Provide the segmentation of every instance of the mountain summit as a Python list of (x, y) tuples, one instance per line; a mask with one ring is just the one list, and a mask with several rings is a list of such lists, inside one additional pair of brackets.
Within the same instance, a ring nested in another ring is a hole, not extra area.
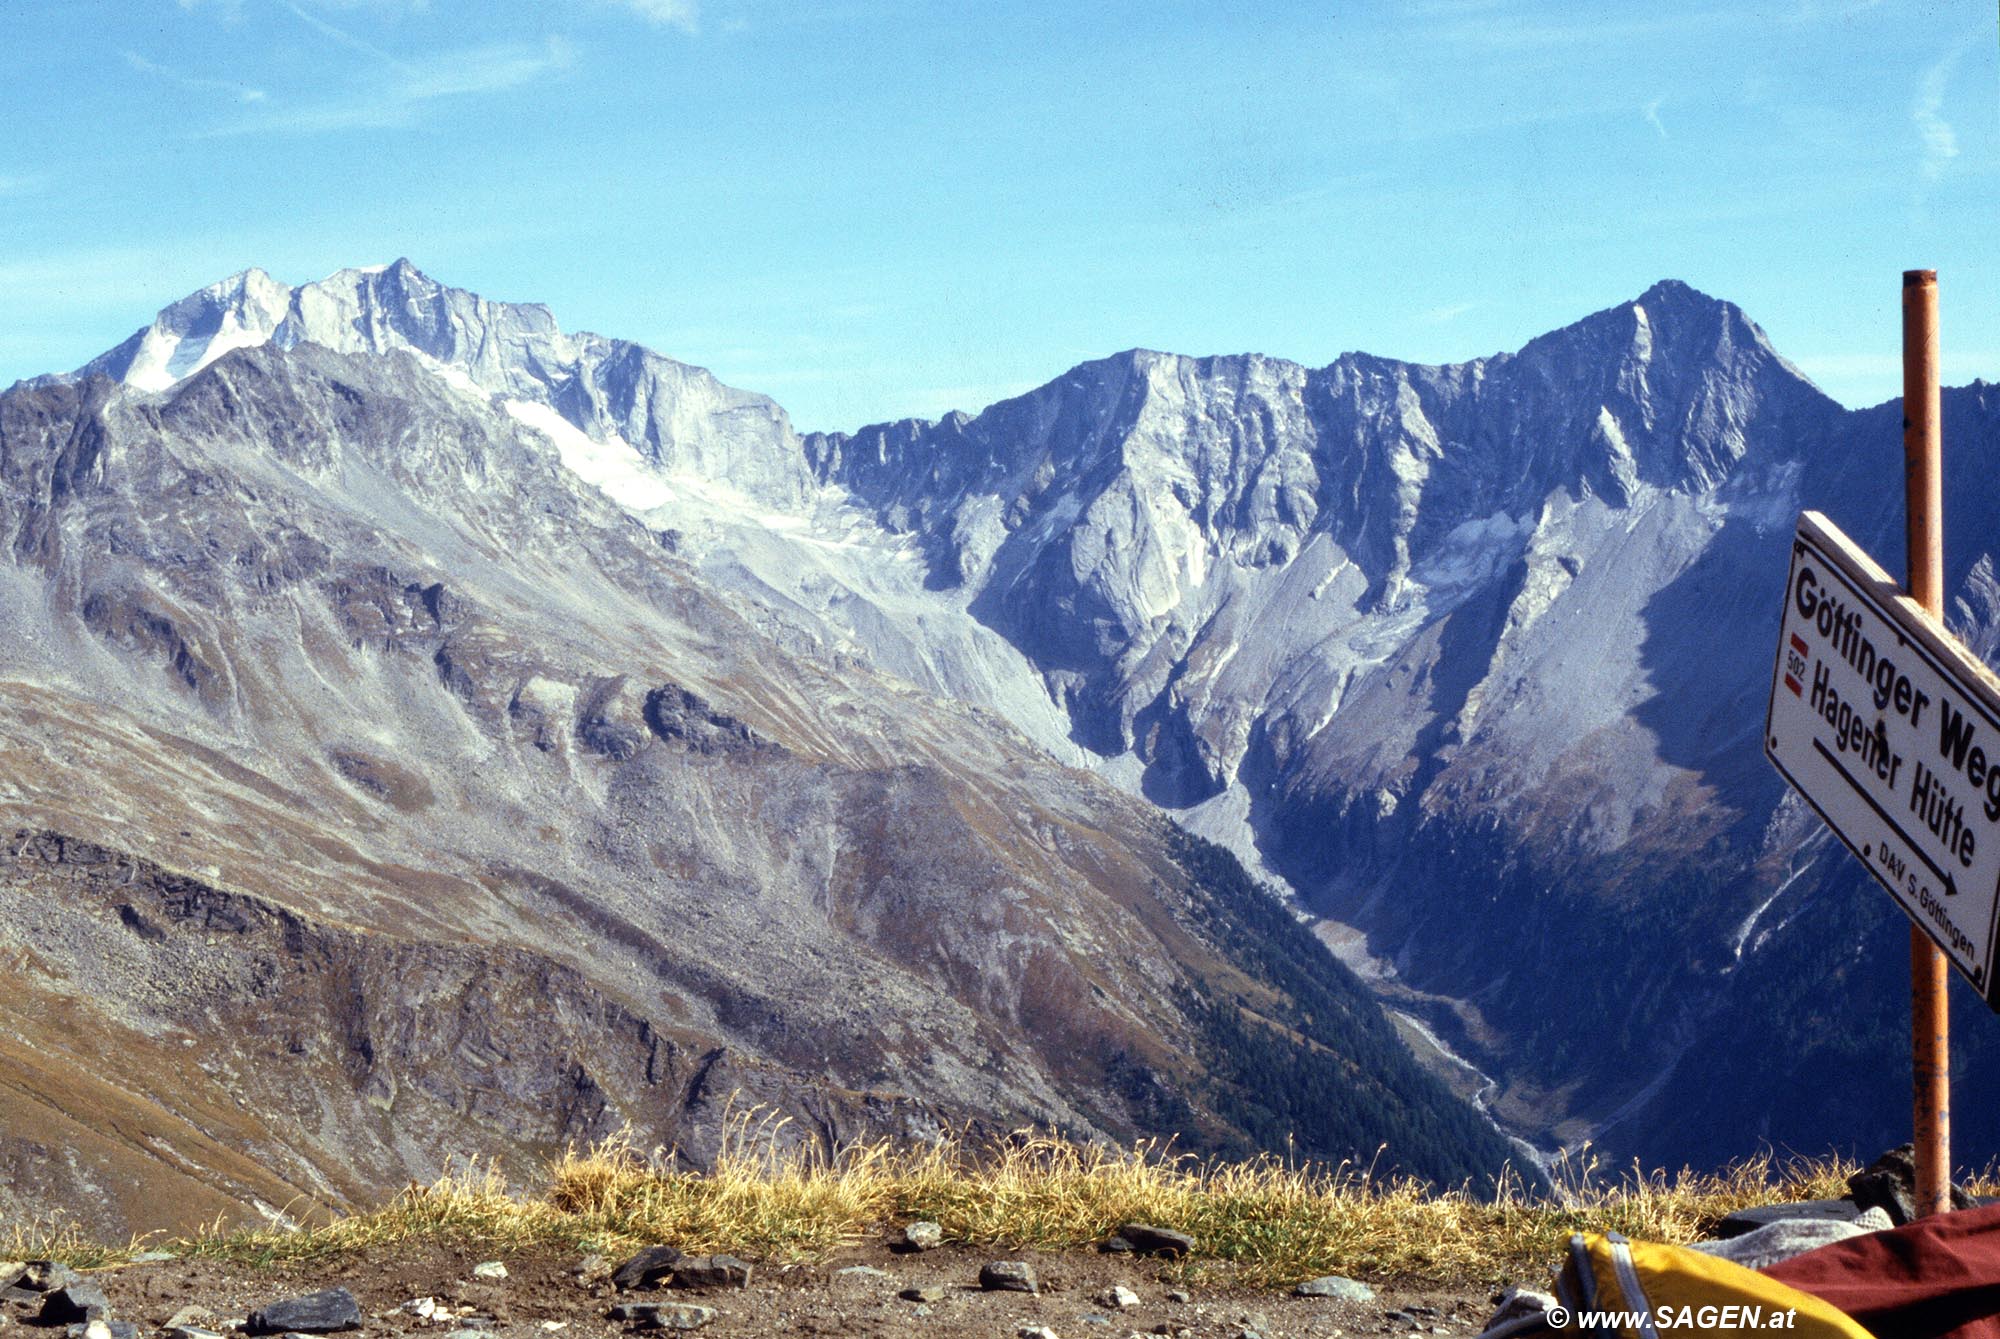
[(435, 282), (404, 258), (389, 265), (344, 269), (313, 283), (288, 288), (254, 268), (199, 291), (162, 310), (152, 324), (71, 375), (103, 374), (142, 391), (163, 391), (233, 350), (268, 343), (282, 350), (305, 342), (356, 355), (408, 354), (457, 389), (498, 398), (507, 411), (552, 437), (573, 469), (629, 505), (646, 506), (660, 500), (661, 486), (631, 468), (634, 457), (656, 471), (726, 479), (779, 505), (798, 505), (807, 486), (784, 412), (769, 399), (725, 386), (706, 371), (664, 358), (634, 344), (585, 333), (565, 334), (542, 305), (494, 302)]

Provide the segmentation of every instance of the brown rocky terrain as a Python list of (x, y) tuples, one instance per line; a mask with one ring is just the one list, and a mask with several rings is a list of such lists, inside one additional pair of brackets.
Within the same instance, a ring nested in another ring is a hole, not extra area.
[[(611, 1308), (629, 1302), (706, 1310), (698, 1332), (724, 1339), (771, 1335), (873, 1336), (877, 1339), (1006, 1339), (1044, 1326), (1061, 1339), (1160, 1334), (1199, 1339), (1331, 1339), (1351, 1335), (1475, 1334), (1493, 1308), (1492, 1288), (1472, 1281), (1454, 1285), (1388, 1280), (1369, 1283), (1365, 1302), (1181, 1279), (1172, 1265), (1084, 1250), (1007, 1254), (955, 1247), (905, 1254), (878, 1242), (856, 1244), (830, 1259), (808, 1265), (754, 1264), (746, 1288), (615, 1290), (600, 1258), (570, 1252), (504, 1257), (505, 1279), (478, 1279), (472, 1270), (494, 1259), (458, 1248), (402, 1245), (308, 1266), (256, 1268), (204, 1259), (153, 1261), (89, 1275), (104, 1288), (114, 1319), (128, 1319), (143, 1335), (163, 1331), (177, 1319), (223, 1328), (275, 1300), (336, 1286), (351, 1290), (362, 1318), (360, 1337), (490, 1335), (500, 1339), (562, 1339), (658, 1331), (611, 1319)], [(986, 1291), (978, 1285), (982, 1265), (1001, 1258), (1021, 1260), (1034, 1271), (1039, 1292)], [(35, 1315), (40, 1299), (23, 1296), (7, 1307), (17, 1322)], [(409, 1306), (430, 1298), (437, 1308), (427, 1320)], [(1132, 1304), (1121, 1305), (1114, 1288), (1127, 1289)]]

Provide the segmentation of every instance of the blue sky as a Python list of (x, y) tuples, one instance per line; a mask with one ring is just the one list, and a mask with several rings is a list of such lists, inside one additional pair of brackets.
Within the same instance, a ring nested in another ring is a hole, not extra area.
[(1994, 2), (1552, 3), (1422, 0), (1402, 4), (942, 3), (901, 0), (7, 0), (0, 82), (0, 381), (81, 364), (187, 291), (254, 264), (291, 283), (405, 254), (436, 278), (499, 299), (545, 301), (565, 326), (631, 338), (779, 399), (807, 429), (972, 409), (1053, 378), (1075, 362), (1135, 345), (1198, 354), (1256, 350), (1319, 366), (1350, 349), (1430, 362), (1502, 351), (1671, 276), (1741, 304), (1825, 390), (1854, 405), (1897, 395), (1899, 271), (1922, 264), (1941, 270), (1946, 380), (2000, 379), (2000, 51)]

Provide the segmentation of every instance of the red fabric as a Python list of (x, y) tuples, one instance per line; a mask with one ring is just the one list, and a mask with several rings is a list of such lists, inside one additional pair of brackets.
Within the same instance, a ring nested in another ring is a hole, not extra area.
[(2000, 1339), (2000, 1204), (1934, 1216), (1900, 1228), (1866, 1234), (1817, 1248), (1764, 1269), (1768, 1276), (1836, 1305), (1881, 1339)]

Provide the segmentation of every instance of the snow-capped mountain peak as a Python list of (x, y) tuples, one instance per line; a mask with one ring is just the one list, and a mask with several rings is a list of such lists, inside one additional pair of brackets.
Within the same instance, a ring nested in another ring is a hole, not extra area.
[[(118, 347), (78, 369), (74, 376), (104, 375), (142, 392), (164, 392), (234, 350), (270, 342), (283, 349), (308, 342), (346, 353), (416, 355), (416, 364), (461, 390), (497, 397), (514, 408), (515, 418), (551, 436), (569, 459), (591, 461), (580, 473), (637, 511), (657, 505), (664, 485), (641, 476), (687, 474), (721, 480), (768, 505), (796, 505), (811, 485), (786, 414), (768, 398), (726, 386), (704, 369), (676, 362), (630, 342), (562, 330), (550, 310), (541, 304), (498, 302), (435, 281), (404, 257), (384, 266), (343, 269), (314, 282), (288, 287), (257, 268), (245, 271), (175, 302)], [(633, 469), (613, 468), (598, 448), (640, 457)]]

